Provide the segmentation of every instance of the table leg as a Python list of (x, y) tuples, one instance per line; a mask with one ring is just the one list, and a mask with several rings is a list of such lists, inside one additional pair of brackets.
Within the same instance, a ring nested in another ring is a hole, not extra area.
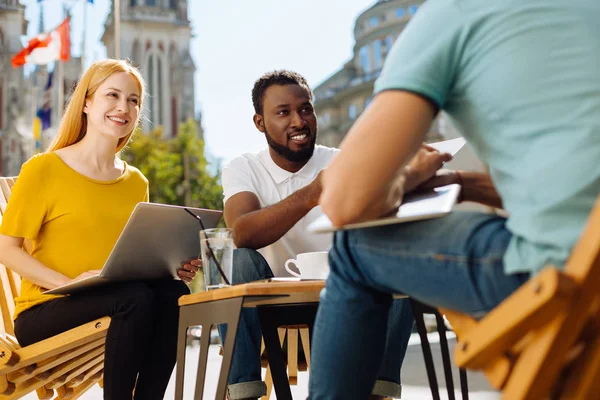
[[(210, 343), (210, 331), (212, 326), (219, 324), (228, 324), (228, 334), (235, 339), (243, 302), (243, 297), (235, 298), (204, 303), (188, 305), (180, 307), (180, 317), (178, 343), (178, 361), (176, 381), (176, 391), (175, 400), (183, 400), (185, 349), (187, 327), (197, 325), (202, 326), (200, 349), (200, 355), (196, 380), (194, 399), (201, 400), (203, 396), (207, 359)], [(224, 400), (226, 391), (230, 367), (236, 340), (229, 340), (224, 347), (223, 361), (217, 388), (216, 400)]]
[(282, 350), (277, 331), (278, 327), (284, 325), (301, 324), (309, 326), (311, 332), (316, 315), (318, 304), (310, 303), (311, 304), (259, 306), (257, 308), (270, 367), (276, 394), (278, 400), (291, 400), (292, 397), (287, 374), (284, 354)]
[(187, 329), (188, 327), (180, 316), (178, 332), (177, 357), (176, 379), (175, 394), (175, 400), (183, 400), (184, 371), (185, 367), (186, 346), (187, 338)]
[(195, 399), (202, 399), (204, 391), (206, 371), (208, 355), (210, 344), (210, 334), (212, 326), (211, 323), (201, 324), (200, 351), (197, 369), (196, 385), (195, 390)]

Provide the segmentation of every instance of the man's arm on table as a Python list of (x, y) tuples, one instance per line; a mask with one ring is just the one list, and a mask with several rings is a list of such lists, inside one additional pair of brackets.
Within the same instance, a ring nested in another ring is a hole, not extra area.
[(311, 184), (295, 192), (283, 200), (266, 208), (261, 208), (258, 197), (253, 192), (241, 192), (228, 199), (224, 208), (224, 214), (226, 225), (233, 229), (234, 241), (238, 248), (260, 249), (277, 241), (286, 233), (303, 217), (318, 204), (318, 199), (321, 192), (320, 173)]

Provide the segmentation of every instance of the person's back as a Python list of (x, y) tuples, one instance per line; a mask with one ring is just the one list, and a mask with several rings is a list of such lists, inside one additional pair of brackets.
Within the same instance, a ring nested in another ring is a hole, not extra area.
[(495, 2), (475, 0), (433, 0), (424, 4), (397, 43), (377, 84), (376, 90), (402, 86), (406, 81), (421, 77), (418, 91), (423, 92), (447, 112), (488, 166), (506, 209), (510, 214), (508, 225), (514, 236), (505, 257), (507, 272), (538, 271), (547, 264), (562, 265), (576, 241), (600, 190), (600, 169), (595, 165), (600, 156), (600, 81), (596, 78), (600, 62), (600, 3), (594, 0), (514, 0)]
[[(511, 214), (508, 220), (497, 214), (454, 212), (444, 218), (385, 227), (337, 232), (330, 255), (331, 270), (316, 318), (311, 361), (310, 398), (314, 400), (336, 398), (363, 399), (374, 379), (374, 373), (357, 374), (350, 366), (360, 364), (365, 372), (376, 367), (384, 351), (372, 338), (385, 323), (392, 294), (402, 293), (434, 307), (442, 307), (479, 318), (490, 312), (546, 265), (562, 266), (580, 234), (600, 190), (600, 169), (595, 165), (600, 157), (600, 81), (596, 78), (600, 59), (600, 3), (596, 0), (507, 0), (494, 2), (479, 0), (429, 0), (421, 7), (392, 48), (376, 86), (373, 101), (349, 131), (341, 146), (341, 152), (324, 173), (320, 206), (335, 225), (346, 225), (372, 216), (374, 208), (381, 215), (398, 203), (402, 192), (393, 185), (400, 171), (411, 177), (411, 169), (405, 168), (439, 110), (445, 110), (489, 168), (493, 179), (457, 177), (463, 199), (504, 208)], [(405, 192), (444, 175), (419, 177)]]

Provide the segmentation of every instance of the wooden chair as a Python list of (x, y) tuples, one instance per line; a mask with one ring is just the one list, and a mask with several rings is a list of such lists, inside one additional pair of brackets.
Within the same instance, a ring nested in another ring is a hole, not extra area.
[(597, 286), (600, 281), (600, 197), (563, 271), (550, 266), (528, 281), (480, 321), (449, 310), (443, 310), (457, 333), (458, 341), (455, 352), (455, 361), (460, 367), (484, 371), (492, 385), (503, 392), (503, 398), (513, 400), (536, 400), (552, 398), (571, 399), (594, 399), (600, 397), (600, 291)]
[[(18, 294), (20, 287), (20, 277), (0, 263), (0, 399), (17, 399), (35, 390), (39, 399), (77, 399), (102, 379), (103, 371), (105, 338), (110, 321), (109, 317), (101, 318), (29, 346), (21, 347), (15, 338), (12, 317), (15, 306), (14, 299)], [(15, 178), (0, 178), (0, 224)]]

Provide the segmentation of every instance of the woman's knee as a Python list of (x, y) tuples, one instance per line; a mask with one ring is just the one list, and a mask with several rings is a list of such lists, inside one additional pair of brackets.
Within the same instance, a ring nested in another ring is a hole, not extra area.
[(154, 307), (156, 301), (154, 292), (149, 286), (142, 282), (130, 282), (126, 283), (122, 283), (117, 285), (112, 289), (117, 298), (116, 305), (117, 306), (115, 312), (134, 309), (143, 312), (150, 312)]
[(182, 296), (190, 294), (190, 290), (184, 281), (180, 280), (170, 279), (168, 280), (160, 281), (155, 284), (149, 284), (154, 292), (155, 296), (161, 300), (174, 301), (176, 304), (178, 299)]

